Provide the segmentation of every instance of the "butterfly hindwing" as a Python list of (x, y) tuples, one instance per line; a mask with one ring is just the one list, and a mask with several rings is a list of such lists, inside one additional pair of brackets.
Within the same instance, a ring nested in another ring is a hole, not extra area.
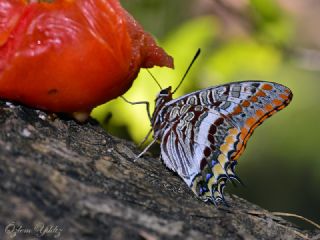
[[(156, 106), (157, 116), (154, 116), (153, 125), (156, 137), (161, 138), (161, 157), (169, 168), (178, 173), (199, 197), (205, 201), (210, 200), (214, 202), (223, 199), (223, 188), (226, 181), (237, 178), (234, 173), (235, 160), (241, 155), (249, 138), (256, 127), (261, 124), (264, 120), (283, 108), (291, 101), (292, 94), (289, 89), (279, 84), (259, 81), (245, 81), (232, 83), (200, 90), (170, 101), (163, 101), (164, 104)], [(162, 122), (160, 127), (156, 124), (160, 118)]]
[[(188, 108), (187, 112), (183, 114), (173, 122), (169, 122), (163, 134), (163, 138), (161, 142), (161, 156), (165, 164), (171, 169), (178, 173), (189, 186), (194, 188), (194, 192), (203, 199), (208, 197), (207, 195), (203, 196), (199, 193), (209, 193), (213, 191), (211, 188), (215, 186), (228, 175), (234, 176), (234, 172), (230, 172), (229, 167), (225, 167), (228, 158), (221, 152), (220, 147), (224, 142), (229, 133), (234, 127), (228, 120), (224, 119), (222, 115), (218, 112), (205, 106), (201, 106), (185, 105), (184, 108)], [(199, 184), (195, 185), (195, 179), (200, 180)]]
[(211, 122), (220, 117), (220, 114), (204, 106), (197, 106), (185, 104), (183, 108), (174, 107), (167, 112), (174, 113), (177, 108), (181, 110), (174, 115), (170, 113), (167, 117), (167, 124), (165, 127), (161, 143), (161, 155), (166, 165), (175, 171), (190, 185), (193, 177), (200, 172), (200, 168), (199, 162), (202, 158), (203, 152), (206, 147), (210, 147), (210, 143), (208, 146), (208, 141), (199, 135), (203, 134), (207, 134), (211, 125)]

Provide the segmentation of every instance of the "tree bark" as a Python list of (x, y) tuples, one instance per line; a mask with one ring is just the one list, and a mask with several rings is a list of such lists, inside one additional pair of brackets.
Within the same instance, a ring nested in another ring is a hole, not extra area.
[(0, 101), (0, 239), (181, 239), (310, 239), (320, 237), (319, 231), (305, 231), (297, 228), (290, 223), (251, 203), (237, 197), (226, 194), (226, 198), (231, 207), (216, 207), (198, 200), (179, 177), (165, 167), (159, 159), (147, 155), (135, 163), (133, 160), (140, 150), (132, 143), (109, 135), (96, 123), (92, 121), (81, 125), (72, 120), (60, 119), (50, 120), (45, 113), (17, 105), (9, 105)]

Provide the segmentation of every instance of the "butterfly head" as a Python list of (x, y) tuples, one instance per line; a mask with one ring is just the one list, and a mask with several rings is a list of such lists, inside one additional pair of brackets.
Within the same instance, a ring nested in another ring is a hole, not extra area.
[(169, 87), (161, 90), (158, 94), (156, 98), (156, 100), (160, 99), (167, 100), (169, 99), (170, 101), (172, 98), (172, 89), (170, 85)]
[(163, 89), (159, 92), (156, 98), (155, 103), (156, 108), (162, 108), (165, 103), (170, 101), (171, 99), (172, 101), (172, 96), (171, 85), (170, 87)]
[(165, 111), (165, 104), (170, 101), (172, 100), (172, 94), (171, 85), (170, 87), (163, 89), (159, 92), (156, 98), (155, 103), (155, 109), (152, 116), (151, 120), (151, 124), (155, 133), (157, 132), (163, 122), (163, 111)]

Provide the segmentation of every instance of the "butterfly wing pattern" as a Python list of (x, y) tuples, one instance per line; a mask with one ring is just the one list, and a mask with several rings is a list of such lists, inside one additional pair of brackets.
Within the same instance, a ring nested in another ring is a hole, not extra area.
[(237, 160), (244, 150), (247, 142), (256, 127), (269, 117), (289, 104), (292, 98), (292, 93), (289, 88), (276, 83), (260, 81), (245, 81), (226, 84), (197, 91), (176, 99), (172, 99), (171, 87), (161, 90), (156, 100), (156, 106), (151, 121), (155, 139), (161, 142), (161, 156), (166, 166), (177, 173), (200, 199), (215, 203), (224, 202), (223, 189), (228, 180), (239, 180), (234, 171)]

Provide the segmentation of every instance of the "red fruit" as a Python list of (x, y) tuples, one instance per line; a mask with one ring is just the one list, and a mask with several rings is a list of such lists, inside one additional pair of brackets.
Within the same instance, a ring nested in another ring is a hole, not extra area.
[(142, 67), (164, 66), (173, 67), (173, 60), (162, 49), (158, 47), (152, 37), (142, 29), (140, 25), (123, 9), (117, 0), (57, 0), (52, 3), (34, 3), (30, 4), (22, 0), (1, 0), (0, 5), (0, 98), (20, 102), (29, 106), (54, 112), (89, 112), (96, 106), (106, 102), (126, 92)]

